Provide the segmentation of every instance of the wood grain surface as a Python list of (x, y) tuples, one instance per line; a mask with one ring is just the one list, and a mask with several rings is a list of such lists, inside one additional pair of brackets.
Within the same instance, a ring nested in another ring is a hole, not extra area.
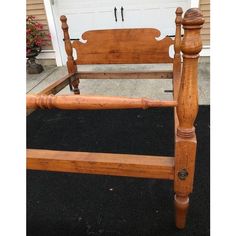
[(105, 175), (126, 176), (150, 178), (167, 179), (173, 179), (174, 173), (174, 158), (172, 157), (151, 156), (141, 155), (116, 154), (104, 153), (78, 152), (62, 151), (31, 149), (27, 149), (27, 168), (33, 170), (41, 170), (65, 172), (77, 173), (100, 174)]
[(73, 40), (72, 47), (76, 49), (77, 55), (77, 59), (74, 61), (78, 64), (128, 64), (157, 63), (170, 63), (174, 61), (169, 55), (169, 48), (174, 42), (171, 38), (167, 36), (164, 39), (158, 40), (160, 33), (159, 29), (145, 28), (139, 29), (121, 29), (103, 30), (99, 30), (87, 31), (82, 35), (82, 39), (87, 41), (85, 43), (78, 40)]

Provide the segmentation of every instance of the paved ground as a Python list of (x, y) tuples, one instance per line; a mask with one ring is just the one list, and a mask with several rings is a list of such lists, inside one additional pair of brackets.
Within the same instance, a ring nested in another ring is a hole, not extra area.
[[(171, 94), (164, 91), (172, 89), (172, 84), (171, 80), (155, 80), (151, 79), (141, 80), (124, 80), (120, 79), (116, 80), (93, 80), (81, 80), (80, 87), (81, 94), (111, 95), (118, 96), (141, 97), (146, 97), (150, 98), (171, 100), (172, 98)], [(30, 94), (39, 92), (52, 83), (67, 74), (66, 66), (60, 67), (48, 66), (43, 68), (46, 70), (40, 74), (34, 75), (27, 75), (27, 93)], [(199, 104), (204, 105), (210, 104), (210, 66), (209, 59), (205, 59), (200, 62), (199, 67)], [(104, 70), (104, 68), (108, 68), (111, 70), (145, 70), (168, 69), (172, 68), (172, 65), (149, 65), (145, 64), (143, 65), (98, 65), (88, 66), (82, 65), (78, 67), (78, 70), (91, 70), (95, 71)], [(66, 94), (71, 93), (67, 87), (61, 91), (60, 94)]]

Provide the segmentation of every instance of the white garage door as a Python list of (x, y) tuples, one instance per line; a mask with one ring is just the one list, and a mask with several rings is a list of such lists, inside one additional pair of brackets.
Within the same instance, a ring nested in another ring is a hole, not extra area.
[(59, 21), (61, 15), (66, 15), (68, 20), (70, 38), (81, 38), (82, 33), (89, 30), (102, 29), (127, 28), (141, 28), (145, 27), (152, 28), (157, 28), (161, 30), (163, 38), (166, 35), (173, 35), (175, 32), (175, 11), (178, 6), (182, 7), (184, 11), (190, 7), (190, 0), (113, 0), (53, 0), (52, 7), (58, 36), (60, 51), (62, 56), (63, 64), (66, 64), (66, 55), (64, 50), (63, 37), (60, 20)]

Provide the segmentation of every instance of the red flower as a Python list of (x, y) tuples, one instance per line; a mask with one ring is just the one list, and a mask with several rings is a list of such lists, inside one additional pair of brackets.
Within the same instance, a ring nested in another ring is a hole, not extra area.
[(50, 40), (51, 38), (50, 34), (45, 33), (43, 30), (43, 25), (35, 20), (35, 16), (28, 16), (26, 19), (26, 42), (27, 52), (30, 52), (31, 48), (38, 46), (40, 47), (44, 45), (47, 45), (45, 40)]

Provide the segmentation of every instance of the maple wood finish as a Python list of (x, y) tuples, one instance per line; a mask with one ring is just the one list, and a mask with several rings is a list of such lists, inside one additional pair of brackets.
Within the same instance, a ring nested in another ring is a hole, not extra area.
[(175, 19), (176, 26), (176, 30), (174, 44), (174, 52), (175, 50), (173, 65), (173, 79), (174, 95), (174, 99), (177, 99), (178, 95), (179, 88), (181, 77), (181, 57), (180, 53), (181, 35), (181, 29), (182, 15), (183, 11), (182, 8), (178, 7), (176, 10), (176, 21)]
[(78, 74), (79, 78), (82, 79), (172, 79), (173, 77), (173, 71), (169, 70), (170, 71), (156, 71), (136, 72), (130, 71), (120, 72), (106, 72), (108, 71), (100, 72), (87, 72), (79, 71)]
[[(197, 83), (198, 75), (198, 62), (199, 54), (202, 48), (202, 43), (200, 35), (200, 31), (204, 22), (204, 19), (199, 9), (188, 9), (185, 14), (182, 23), (184, 30), (184, 36), (181, 45), (181, 50), (183, 54), (183, 65), (182, 74), (178, 97), (177, 113), (179, 124), (177, 128), (175, 146), (175, 171), (174, 190), (176, 194), (175, 196), (176, 216), (176, 224), (178, 228), (185, 228), (186, 215), (189, 204), (189, 199), (188, 195), (192, 192), (195, 166), (196, 144), (197, 144), (194, 123), (198, 110), (198, 87)], [(186, 170), (188, 174), (187, 178), (184, 181), (177, 177), (180, 170)]]
[(163, 101), (144, 98), (137, 98), (115, 97), (96, 96), (68, 95), (55, 96), (53, 95), (27, 95), (27, 108), (33, 108), (50, 109), (54, 108), (70, 110), (74, 109), (74, 110), (78, 109), (85, 110), (90, 110), (117, 109), (121, 109), (140, 108), (144, 109), (158, 107), (170, 107), (178, 105), (176, 101)]
[(141, 155), (116, 154), (104, 153), (79, 152), (63, 151), (41, 150), (27, 149), (27, 168), (37, 170), (58, 171), (76, 173), (84, 173), (108, 175), (123, 176), (127, 176), (149, 178), (167, 179), (174, 180), (174, 158), (172, 157), (151, 156)]
[[(69, 84), (75, 80), (76, 79), (75, 74), (76, 73), (72, 73), (70, 74), (69, 74), (60, 79), (53, 83), (49, 86), (37, 94), (38, 95), (44, 95), (57, 94), (59, 92)], [(29, 108), (27, 105), (27, 115), (31, 114), (34, 110), (35, 112), (35, 108)]]
[[(67, 56), (67, 69), (69, 74), (73, 73), (73, 74), (77, 72), (77, 66), (75, 63), (73, 56), (73, 51), (69, 34), (68, 29), (69, 28), (67, 24), (67, 19), (65, 16), (61, 16), (60, 21), (61, 19), (62, 24), (61, 28), (62, 28), (64, 35), (64, 39), (65, 49)], [(78, 87), (80, 82), (78, 76), (72, 83), (71, 81), (71, 86), (73, 86), (75, 95), (76, 94), (80, 94), (79, 88)]]
[(174, 61), (169, 55), (169, 47), (174, 43), (172, 39), (167, 36), (161, 40), (157, 40), (160, 35), (160, 31), (156, 29), (151, 29), (145, 28), (143, 29), (123, 29), (101, 30), (87, 31), (82, 35), (82, 39), (87, 41), (84, 43), (78, 40), (73, 41), (72, 46), (76, 49), (77, 55), (77, 59), (74, 61), (78, 64), (123, 64), (166, 63), (170, 63)]
[[(27, 169), (41, 170), (111, 175), (166, 179), (174, 181), (174, 198), (176, 227), (180, 229), (185, 228), (187, 211), (189, 206), (189, 195), (193, 189), (196, 148), (197, 143), (194, 124), (198, 109), (198, 88), (197, 84), (198, 74), (198, 60), (202, 45), (200, 33), (204, 20), (200, 11), (196, 8), (189, 9), (182, 20), (182, 8), (176, 8), (176, 30), (175, 41), (168, 37), (158, 41), (154, 38), (160, 36), (159, 30), (153, 29), (129, 29), (88, 31), (83, 34), (83, 39), (88, 41), (84, 43), (77, 40), (71, 43), (65, 15), (61, 17), (65, 43), (65, 48), (68, 58), (67, 63), (68, 75), (36, 95), (27, 95), (27, 108), (33, 109), (37, 108), (80, 109), (116, 109), (162, 107), (174, 107), (175, 130), (175, 157), (165, 157), (138, 155), (72, 152), (45, 150), (27, 150)], [(76, 94), (78, 91), (79, 79), (94, 79), (138, 78), (168, 78), (173, 75), (173, 101), (162, 101), (143, 98), (132, 98), (74, 95), (54, 96), (58, 91), (68, 84), (72, 84)], [(122, 71), (116, 72), (107, 71), (101, 72), (79, 72), (76, 64), (127, 63), (169, 63), (173, 63), (173, 71), (126, 72)], [(174, 44), (175, 54), (173, 59), (169, 57), (169, 46)], [(73, 59), (72, 52), (73, 46), (77, 52), (77, 60)], [(184, 37), (181, 39), (181, 24), (184, 29)], [(183, 56), (183, 67), (181, 63), (181, 51)]]

